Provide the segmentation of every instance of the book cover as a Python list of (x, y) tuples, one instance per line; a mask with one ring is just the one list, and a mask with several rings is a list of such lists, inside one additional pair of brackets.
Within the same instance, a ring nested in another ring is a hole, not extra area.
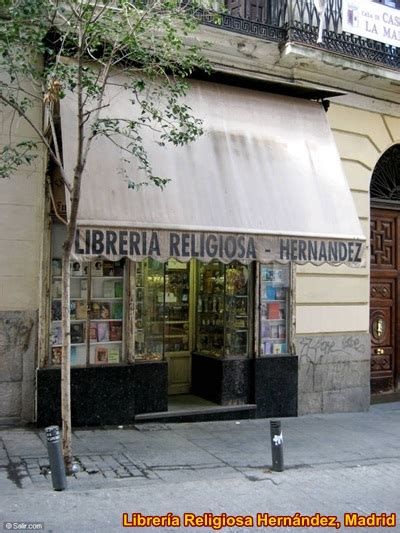
[(82, 264), (76, 261), (77, 262), (73, 262), (71, 266), (71, 275), (74, 276), (82, 276), (83, 274)]
[(115, 294), (115, 287), (116, 283), (114, 281), (110, 280), (105, 280), (103, 283), (103, 294), (104, 298), (114, 298)]
[(270, 338), (271, 336), (271, 328), (269, 323), (265, 321), (262, 321), (261, 324), (261, 337), (266, 338)]
[(274, 272), (273, 268), (271, 267), (262, 266), (262, 268), (261, 279), (264, 281), (272, 281), (274, 276), (273, 274)]
[(261, 302), (260, 311), (260, 318), (264, 319), (268, 319), (268, 304), (265, 302)]
[(62, 263), (61, 259), (57, 259), (56, 258), (52, 259), (52, 276), (61, 276), (62, 274)]
[(100, 306), (100, 319), (110, 319), (110, 304), (108, 303), (101, 303)]
[(98, 277), (103, 275), (103, 265), (102, 261), (95, 261), (92, 265), (91, 273), (93, 277), (94, 276)]
[(270, 337), (274, 339), (280, 338), (279, 337), (279, 327), (276, 325), (271, 325), (270, 332), (271, 333)]
[(273, 353), (276, 354), (286, 353), (287, 349), (286, 343), (275, 343), (273, 347)]
[(114, 285), (115, 290), (114, 291), (114, 296), (117, 298), (122, 298), (123, 296), (123, 282), (121, 281), (116, 281)]
[(61, 298), (62, 296), (62, 285), (61, 280), (53, 280), (52, 287), (52, 297), (56, 299)]
[(112, 347), (108, 349), (108, 363), (119, 363), (119, 349), (114, 347)]
[(96, 343), (98, 339), (97, 336), (97, 327), (95, 322), (94, 324), (90, 324), (89, 333), (89, 337), (91, 341), (96, 341)]
[(70, 364), (72, 365), (76, 365), (78, 361), (77, 360), (77, 347), (75, 346), (71, 346), (70, 353)]
[(54, 324), (54, 322), (51, 326), (51, 343), (53, 346), (56, 345), (61, 345), (62, 343), (62, 333), (61, 324)]
[(85, 339), (84, 338), (84, 324), (82, 323), (74, 323), (76, 324), (71, 324), (71, 343), (74, 344), (80, 344), (84, 343)]
[(272, 302), (274, 303), (269, 303), (267, 309), (267, 318), (270, 319), (277, 319), (281, 318), (280, 313), (280, 307), (279, 302)]
[(267, 286), (266, 284), (265, 293), (266, 299), (271, 300), (275, 300), (276, 298), (276, 290), (273, 286), (268, 284)]
[(100, 342), (108, 342), (109, 340), (109, 324), (106, 322), (98, 322), (97, 325), (97, 341)]
[(285, 308), (281, 306), (279, 310), (279, 318), (284, 319), (286, 318), (286, 313)]
[(279, 325), (278, 328), (278, 335), (280, 339), (285, 339), (286, 337), (286, 326), (284, 325)]
[(109, 340), (112, 341), (121, 341), (122, 339), (122, 322), (120, 321), (110, 321), (109, 324)]
[(76, 319), (76, 301), (70, 301), (70, 318), (72, 319)]
[(80, 282), (80, 297), (83, 299), (87, 299), (88, 291), (87, 279), (82, 279)]
[(92, 302), (91, 305), (90, 317), (93, 319), (100, 319), (100, 303), (96, 302)]
[(61, 313), (62, 315), (61, 306), (61, 301), (53, 301), (51, 307), (51, 320), (53, 321), (57, 320), (61, 320)]
[(274, 281), (277, 283), (282, 283), (284, 280), (284, 270), (281, 268), (276, 268), (274, 271)]
[(110, 261), (104, 261), (103, 264), (103, 276), (114, 276), (114, 263)]
[(123, 276), (123, 272), (124, 266), (123, 268), (123, 263), (120, 259), (120, 261), (116, 261), (114, 264), (114, 276), (122, 277)]
[(272, 353), (273, 343), (269, 342), (270, 341), (265, 341), (262, 345), (262, 352), (264, 355)]
[(107, 363), (108, 361), (108, 349), (104, 347), (96, 347), (95, 354), (95, 362), (98, 363)]
[(51, 363), (54, 365), (59, 365), (61, 364), (62, 354), (62, 348), (60, 347), (54, 347), (52, 348), (51, 357)]
[(79, 300), (75, 302), (76, 306), (76, 319), (81, 320), (83, 320), (87, 318), (87, 306), (85, 301), (84, 301)]
[(276, 354), (281, 354), (282, 352), (282, 344), (278, 343), (275, 343), (273, 346), (273, 353)]
[(123, 303), (121, 302), (113, 302), (111, 306), (111, 318), (114, 319), (122, 319), (123, 317)]
[(279, 300), (285, 300), (285, 288), (281, 287), (277, 287), (276, 290), (276, 299)]

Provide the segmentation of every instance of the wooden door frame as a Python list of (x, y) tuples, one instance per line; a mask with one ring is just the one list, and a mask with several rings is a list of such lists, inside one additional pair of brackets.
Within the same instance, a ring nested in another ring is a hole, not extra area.
[(396, 301), (393, 307), (394, 319), (394, 341), (393, 346), (394, 350), (393, 359), (393, 392), (399, 391), (400, 381), (400, 204), (393, 204), (392, 202), (383, 200), (371, 200), (370, 205), (370, 221), (373, 217), (373, 211), (378, 215), (380, 211), (383, 215), (387, 214), (394, 215), (395, 223), (395, 256), (396, 276), (392, 269), (385, 271), (385, 269), (375, 271), (370, 263), (370, 281), (369, 286), (372, 287), (372, 280), (378, 277), (382, 279), (395, 279), (395, 295)]

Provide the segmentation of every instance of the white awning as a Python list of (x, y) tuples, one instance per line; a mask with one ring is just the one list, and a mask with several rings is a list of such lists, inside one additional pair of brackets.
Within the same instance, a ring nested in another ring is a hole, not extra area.
[[(194, 256), (204, 261), (214, 258), (227, 262), (233, 259), (267, 261), (273, 260), (298, 262), (363, 264), (365, 240), (334, 140), (321, 105), (300, 99), (193, 80), (187, 100), (195, 115), (204, 120), (205, 133), (198, 140), (184, 147), (158, 146), (149, 130), (146, 134), (146, 143), (155, 174), (172, 179), (163, 190), (151, 185), (137, 190), (129, 190), (121, 170), (135, 181), (140, 181), (136, 163), (127, 164), (121, 150), (101, 136), (94, 141), (85, 168), (79, 212), (79, 233), (75, 253), (86, 257), (101, 256), (115, 258), (125, 256), (139, 260), (148, 255), (163, 261), (172, 256), (185, 261)], [(72, 176), (77, 145), (75, 100), (72, 94), (62, 101), (61, 111), (64, 160), (67, 173)], [(137, 110), (128, 99), (128, 92), (118, 85), (107, 87), (107, 101), (110, 105), (104, 112), (104, 116), (133, 119)]]

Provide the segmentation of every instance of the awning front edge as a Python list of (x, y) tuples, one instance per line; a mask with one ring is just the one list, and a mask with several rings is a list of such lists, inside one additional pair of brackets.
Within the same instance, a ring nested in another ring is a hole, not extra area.
[[(89, 152), (83, 176), (78, 217), (78, 232), (75, 256), (83, 259), (102, 257), (115, 260), (125, 256), (138, 261), (150, 256), (164, 262), (171, 257), (183, 261), (190, 259), (251, 262), (292, 261), (297, 263), (366, 265), (365, 239), (351, 193), (325, 113), (319, 104), (295, 98), (274, 95), (247, 89), (197, 81), (192, 81), (186, 100), (194, 114), (203, 120), (205, 133), (196, 141), (181, 147), (158, 145), (151, 129), (143, 131), (144, 143), (155, 174), (172, 179), (163, 190), (154, 186), (142, 187), (137, 190), (127, 189), (126, 175), (136, 183), (143, 179), (136, 160), (127, 162), (121, 150), (104, 137), (96, 137)], [(77, 147), (76, 95), (68, 94), (61, 104), (61, 121), (64, 160), (67, 174), (72, 175)], [(122, 75), (106, 91), (102, 116), (134, 119), (138, 107), (131, 104)]]
[(197, 232), (123, 228), (79, 227), (76, 234), (74, 253), (75, 259), (92, 260), (100, 257), (115, 261), (125, 257), (135, 261), (140, 261), (148, 257), (164, 262), (171, 258), (186, 262), (193, 258), (206, 262), (217, 259), (225, 264), (235, 260), (245, 264), (255, 261), (266, 263), (277, 261), (282, 263), (291, 262), (299, 264), (309, 263), (318, 264), (328, 263), (333, 264), (344, 264), (357, 267), (365, 266), (365, 241), (357, 239), (335, 239), (289, 236), (273, 236), (235, 233)]

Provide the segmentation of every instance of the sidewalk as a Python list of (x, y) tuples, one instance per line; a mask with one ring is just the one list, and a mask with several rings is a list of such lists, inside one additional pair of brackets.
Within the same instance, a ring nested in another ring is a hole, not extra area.
[[(119, 429), (78, 429), (73, 433), (73, 452), (81, 470), (73, 477), (68, 479), (68, 491), (120, 487), (135, 487), (164, 482), (171, 483), (198, 480), (217, 480), (241, 477), (251, 481), (267, 479), (280, 474), (270, 472), (271, 457), (269, 421), (264, 419), (252, 420), (174, 424), (145, 424)], [(284, 443), (285, 474), (306, 469), (327, 470), (391, 463), (397, 465), (393, 472), (393, 480), (400, 487), (400, 403), (373, 405), (370, 412), (304, 416), (299, 418), (282, 419)], [(11, 493), (24, 489), (52, 491), (44, 434), (42, 430), (19, 428), (15, 429), (3, 428), (0, 432), (0, 494)]]

